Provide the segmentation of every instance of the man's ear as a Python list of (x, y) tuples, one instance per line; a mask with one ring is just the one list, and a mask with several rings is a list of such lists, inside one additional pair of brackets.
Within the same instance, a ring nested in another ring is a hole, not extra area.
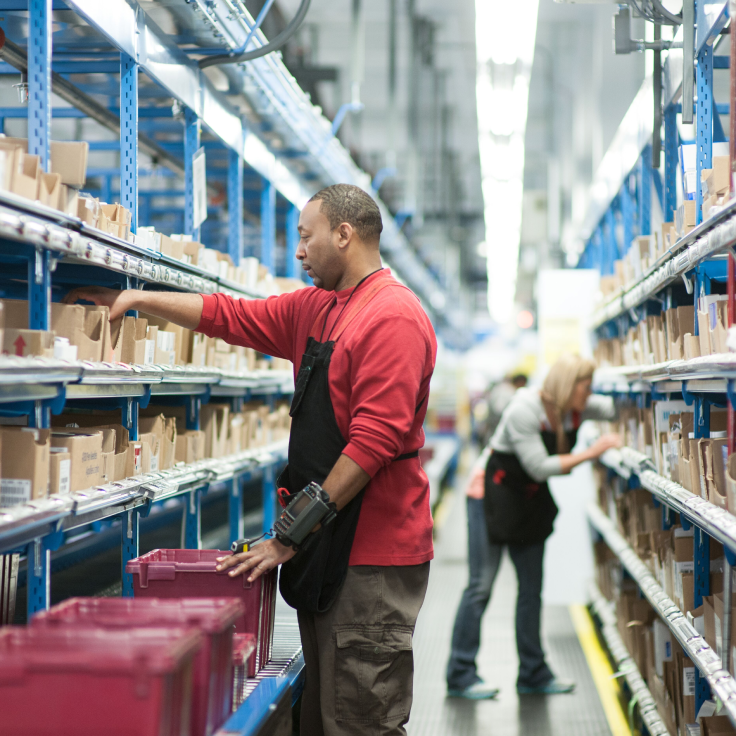
[(340, 249), (346, 247), (354, 235), (354, 229), (350, 223), (342, 222), (336, 229), (338, 240), (337, 244)]

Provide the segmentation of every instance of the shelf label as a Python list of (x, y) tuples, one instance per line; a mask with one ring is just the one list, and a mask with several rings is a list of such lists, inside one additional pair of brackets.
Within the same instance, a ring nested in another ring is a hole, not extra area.
[(695, 667), (683, 667), (683, 696), (695, 696)]
[(206, 165), (206, 159), (204, 147), (200, 147), (193, 157), (192, 162), (193, 188), (193, 224), (194, 228), (198, 228), (207, 217)]

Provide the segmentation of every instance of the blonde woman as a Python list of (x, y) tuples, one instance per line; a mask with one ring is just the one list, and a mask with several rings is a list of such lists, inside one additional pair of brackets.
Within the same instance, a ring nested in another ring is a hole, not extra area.
[(519, 389), (504, 412), (500, 423), (490, 442), (490, 451), (484, 479), (484, 506), (488, 537), (487, 558), (484, 562), (484, 595), (479, 595), (469, 585), (463, 596), (456, 618), (447, 677), (449, 695), (471, 699), (493, 698), (499, 691), (486, 685), (477, 674), (475, 662), (479, 646), (480, 618), (487, 605), (505, 545), (516, 570), (519, 588), (516, 610), (516, 640), (520, 665), (517, 683), (518, 694), (554, 694), (572, 692), (574, 684), (557, 680), (546, 663), (540, 635), (541, 598), (544, 545), (552, 530), (558, 510), (546, 482), (551, 476), (568, 474), (577, 465), (596, 458), (608, 449), (620, 445), (619, 435), (604, 435), (587, 449), (572, 454), (580, 424), (587, 419), (611, 419), (615, 415), (612, 398), (590, 394), (595, 363), (576, 355), (564, 355), (551, 367), (541, 389)]

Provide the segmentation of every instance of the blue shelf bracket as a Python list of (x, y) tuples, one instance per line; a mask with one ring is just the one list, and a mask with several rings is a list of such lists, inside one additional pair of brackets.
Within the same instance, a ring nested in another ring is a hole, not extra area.
[(644, 236), (651, 234), (651, 191), (652, 181), (651, 158), (651, 145), (645, 146), (639, 159), (638, 184), (639, 194), (638, 198), (639, 212), (639, 235)]
[(120, 137), (121, 193), (121, 204), (131, 212), (131, 230), (134, 234), (138, 227), (138, 66), (134, 59), (123, 52), (120, 56)]
[(712, 167), (713, 119), (713, 47), (706, 43), (698, 55), (696, 71), (697, 93), (696, 135), (697, 149), (696, 176), (696, 224), (700, 224), (702, 220), (702, 207), (703, 201), (701, 183), (701, 171)]
[(727, 379), (726, 384), (726, 389), (727, 397), (732, 407), (736, 410), (736, 392), (735, 387), (736, 381), (733, 379)]
[(262, 178), (261, 203), (261, 264), (265, 266), (271, 274), (274, 274), (275, 260), (276, 232), (276, 190), (273, 184), (267, 178)]
[(677, 111), (675, 105), (670, 105), (664, 112), (664, 149), (665, 153), (664, 180), (664, 218), (666, 222), (673, 222), (677, 203), (677, 188), (676, 179), (677, 173), (679, 137), (676, 119)]
[(204, 488), (198, 488), (190, 491), (188, 496), (185, 500), (183, 537), (183, 548), (190, 549), (201, 549), (201, 498)]
[(235, 541), (243, 538), (244, 534), (243, 499), (243, 476), (237, 474), (229, 481), (229, 540), (231, 544)]
[(139, 555), (139, 547), (140, 531), (139, 527), (140, 515), (138, 509), (132, 509), (125, 512), (121, 529), (122, 539), (122, 593), (123, 597), (133, 597), (134, 593), (133, 584), (133, 575), (126, 572), (126, 566), (129, 561), (136, 559)]
[(50, 314), (51, 306), (51, 270), (52, 262), (50, 250), (42, 249), (35, 249), (35, 255), (29, 258), (28, 267), (29, 329), (40, 330), (49, 330), (51, 322)]
[(29, 620), (36, 612), (48, 610), (50, 601), (50, 577), (51, 573), (50, 552), (58, 549), (63, 544), (64, 538), (62, 525), (60, 520), (53, 531), (44, 537), (37, 538), (27, 546), (27, 616)]
[(262, 531), (266, 533), (270, 532), (276, 520), (276, 497), (275, 474), (275, 467), (272, 463), (264, 468), (262, 479), (262, 492), (263, 514)]
[(681, 390), (683, 399), (687, 406), (692, 406), (695, 400), (696, 396), (688, 391), (687, 385), (687, 381), (683, 381)]
[(194, 194), (193, 159), (200, 147), (200, 133), (201, 127), (199, 118), (195, 112), (186, 106), (184, 112), (184, 151), (185, 173), (185, 232), (191, 235), (195, 241), (199, 241), (200, 237), (199, 227), (194, 228)]
[[(694, 525), (693, 529), (694, 537), (694, 608), (702, 606), (703, 597), (710, 595), (710, 537), (698, 527)], [(700, 709), (701, 705), (711, 697), (710, 688), (705, 678), (701, 676), (699, 670), (695, 668), (695, 702), (696, 714)]]
[(200, 430), (200, 414), (202, 402), (200, 396), (191, 396), (186, 406), (186, 429), (191, 430)]
[(244, 184), (243, 167), (243, 160), (238, 152), (229, 149), (228, 171), (228, 252), (235, 265), (239, 265), (242, 253), (243, 243), (243, 188)]
[(286, 277), (291, 278), (300, 279), (303, 272), (301, 264), (296, 258), (296, 254), (300, 238), (298, 230), (299, 210), (295, 205), (289, 204), (286, 217)]
[(39, 155), (42, 168), (46, 172), (50, 172), (51, 98), (52, 23), (52, 0), (29, 0), (28, 5), (29, 36), (28, 43), (28, 78), (29, 90), (28, 113), (28, 148), (30, 155)]

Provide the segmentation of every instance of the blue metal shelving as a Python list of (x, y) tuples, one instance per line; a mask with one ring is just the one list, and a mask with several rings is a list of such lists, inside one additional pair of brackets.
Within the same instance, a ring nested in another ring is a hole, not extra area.
[[(715, 102), (713, 80), (714, 70), (730, 69), (729, 57), (716, 53), (722, 32), (728, 20), (728, 2), (707, 3), (696, 0), (696, 33), (681, 24), (664, 65), (662, 84), (662, 115), (654, 115), (652, 78), (646, 80), (623, 121), (592, 185), (591, 202), (581, 235), (585, 245), (577, 266), (598, 269), (602, 276), (615, 273), (615, 261), (624, 258), (637, 237), (652, 234), (652, 205), (656, 198), (664, 222), (673, 222), (678, 205), (686, 198), (682, 181), (678, 182), (679, 153), (682, 143), (678, 123), (684, 105), (692, 108), (696, 146), (695, 229), (668, 248), (641, 276), (612, 296), (594, 314), (593, 325), (599, 339), (623, 338), (649, 315), (657, 315), (674, 306), (694, 303), (697, 310), (699, 296), (728, 287), (733, 300), (733, 281), (730, 249), (736, 241), (736, 205), (732, 200), (719, 212), (703, 222), (701, 171), (712, 166), (713, 144), (727, 140), (719, 119), (734, 106), (734, 100)], [(633, 399), (641, 407), (649, 407), (651, 401), (683, 398), (696, 414), (695, 437), (709, 437), (710, 405), (728, 406), (733, 420), (734, 375), (730, 354), (647, 366), (628, 366), (599, 372), (597, 389)], [(709, 534), (726, 545), (728, 563), (736, 561), (736, 523), (731, 515), (657, 474), (647, 458), (625, 448), (621, 458), (608, 465), (627, 478), (633, 474), (664, 505), (681, 514), (682, 525), (695, 528), (694, 579), (696, 607), (710, 593)], [(696, 712), (712, 691), (726, 702), (726, 711), (736, 723), (736, 684), (727, 672), (715, 672), (715, 663), (696, 658)], [(653, 167), (651, 145), (654, 121), (663, 121), (663, 169)], [(597, 508), (589, 516), (598, 531), (608, 523)], [(683, 48), (683, 39), (693, 38), (693, 49)], [(684, 72), (693, 58), (692, 77)], [(631, 550), (620, 552), (611, 547), (622, 560)], [(698, 335), (697, 317), (690, 334)], [(695, 100), (687, 98), (693, 88)]]

